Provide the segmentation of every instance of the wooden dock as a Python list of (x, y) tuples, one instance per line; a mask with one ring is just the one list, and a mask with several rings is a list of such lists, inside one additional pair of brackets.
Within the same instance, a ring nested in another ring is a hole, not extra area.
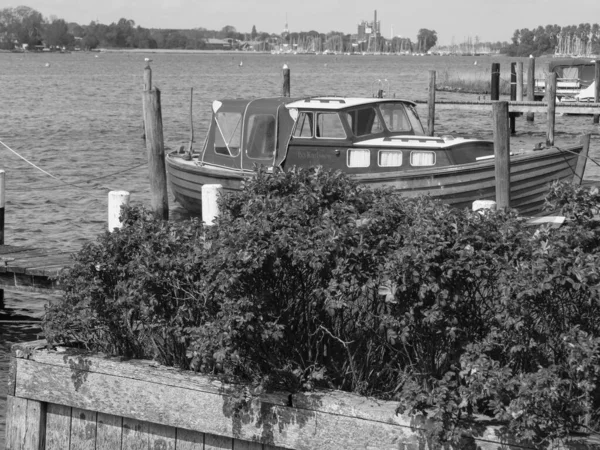
[(61, 270), (72, 265), (71, 253), (54, 251), (48, 249), (0, 245), (0, 289), (6, 288), (37, 292), (46, 292), (50, 290), (60, 290), (56, 278)]
[[(475, 101), (445, 101), (435, 100), (435, 110), (457, 110), (488, 111), (491, 113), (494, 101), (487, 100)], [(557, 114), (568, 114), (589, 115), (600, 114), (600, 103), (588, 102), (557, 102), (555, 106), (555, 110)], [(508, 101), (509, 112), (530, 113), (542, 113), (546, 114), (548, 111), (548, 103), (539, 101)], [(414, 103), (421, 104), (428, 104), (427, 100), (418, 100)]]

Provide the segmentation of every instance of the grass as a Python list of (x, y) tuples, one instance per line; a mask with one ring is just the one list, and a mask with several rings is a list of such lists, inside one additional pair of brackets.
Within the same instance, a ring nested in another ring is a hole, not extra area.
[[(491, 90), (491, 68), (479, 70), (475, 72), (467, 72), (451, 73), (447, 67), (444, 71), (440, 72), (436, 85), (436, 90), (440, 91), (459, 92), (478, 94), (490, 94)], [(500, 95), (510, 95), (510, 73), (506, 74), (501, 73), (500, 78)]]

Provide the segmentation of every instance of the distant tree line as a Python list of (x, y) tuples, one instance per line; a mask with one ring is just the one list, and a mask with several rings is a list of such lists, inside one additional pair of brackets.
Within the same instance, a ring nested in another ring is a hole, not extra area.
[(93, 21), (88, 25), (81, 25), (73, 22), (69, 23), (54, 16), (46, 19), (39, 11), (27, 6), (20, 6), (13, 8), (9, 7), (0, 10), (0, 49), (45, 48), (92, 50), (96, 48), (201, 49), (209, 48), (209, 39), (227, 39), (236, 46), (251, 42), (260, 44), (260, 50), (270, 50), (275, 46), (288, 45), (290, 49), (295, 48), (322, 52), (326, 50), (337, 51), (416, 51), (425, 52), (435, 45), (437, 38), (436, 31), (421, 29), (417, 37), (418, 46), (407, 38), (396, 37), (390, 40), (380, 37), (376, 40), (374, 48), (368, 49), (367, 42), (356, 42), (352, 35), (334, 31), (327, 33), (320, 33), (314, 30), (303, 32), (294, 32), (282, 35), (259, 32), (254, 25), (250, 33), (239, 33), (235, 27), (228, 25), (219, 30), (209, 30), (205, 28), (198, 28), (185, 30), (163, 29), (148, 29), (135, 24), (133, 20), (123, 18), (108, 25)]
[(201, 28), (186, 30), (150, 29), (137, 26), (134, 21), (124, 18), (107, 25), (93, 21), (88, 25), (80, 25), (76, 23), (68, 23), (53, 16), (48, 19), (35, 9), (25, 6), (18, 7), (0, 9), (0, 48), (8, 50), (25, 46), (32, 49), (37, 46), (54, 47), (71, 49), (77, 47), (88, 50), (100, 47), (111, 48), (156, 48), (201, 49), (206, 47), (207, 40), (211, 38), (240, 40), (253, 39), (268, 41), (271, 37), (270, 33), (258, 32), (254, 26), (251, 34), (238, 33), (234, 27), (228, 25), (218, 32)]
[(568, 55), (589, 55), (600, 54), (600, 26), (596, 23), (592, 25), (583, 23), (578, 25), (564, 26), (554, 25), (538, 26), (536, 29), (530, 30), (526, 28), (515, 30), (512, 38), (512, 42), (506, 49), (506, 53), (510, 56), (537, 56), (556, 53)]

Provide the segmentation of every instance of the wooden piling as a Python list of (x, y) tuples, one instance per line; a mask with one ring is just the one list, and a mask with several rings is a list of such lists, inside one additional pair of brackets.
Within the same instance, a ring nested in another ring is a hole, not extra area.
[[(535, 101), (535, 94), (534, 96), (535, 88), (535, 58), (532, 56), (530, 56), (529, 60), (527, 80), (527, 101), (531, 102)], [(527, 113), (526, 118), (527, 122), (534, 122), (534, 113)]]
[(5, 220), (5, 171), (0, 169), (0, 245), (4, 245)]
[[(517, 97), (517, 82), (516, 63), (512, 61), (511, 66), (511, 75), (510, 96), (510, 100), (515, 101)], [(510, 129), (511, 135), (514, 135), (516, 132), (516, 113), (509, 113)]]
[(546, 98), (548, 106), (547, 113), (547, 135), (546, 144), (549, 148), (554, 145), (555, 118), (556, 102), (556, 94), (557, 74), (554, 72), (552, 72), (547, 75), (546, 84)]
[(430, 70), (429, 73), (430, 77), (429, 84), (428, 111), (428, 129), (427, 133), (429, 137), (434, 135), (435, 119), (435, 104), (436, 74), (436, 70)]
[(129, 204), (130, 197), (130, 193), (126, 191), (111, 191), (108, 195), (108, 231), (113, 232), (115, 228), (121, 229), (122, 223), (120, 219), (121, 207)]
[[(0, 245), (4, 245), (5, 221), (5, 171), (0, 169)], [(4, 309), (5, 306), (4, 301), (4, 290), (0, 288), (0, 310)]]
[(151, 89), (151, 68), (146, 66), (144, 74), (143, 109), (148, 160), (151, 195), (151, 206), (156, 216), (164, 220), (168, 220), (169, 214), (167, 188), (162, 117), (160, 97), (160, 89)]
[(493, 102), (493, 121), (494, 125), (493, 129), (495, 166), (496, 194), (496, 203), (498, 209), (506, 209), (510, 207), (510, 147), (508, 102), (504, 101)]
[(491, 93), (490, 100), (499, 100), (499, 96), (500, 88), (499, 90), (500, 76), (500, 63), (492, 63), (491, 76), (491, 86), (490, 93)]
[(516, 100), (519, 101), (523, 101), (524, 97), (523, 92), (523, 86), (524, 82), (523, 78), (523, 62), (517, 62), (516, 65)]
[(283, 69), (283, 97), (290, 97), (291, 93), (291, 83), (290, 70), (287, 64), (284, 64)]
[[(595, 85), (594, 100), (595, 104), (600, 102), (600, 60), (596, 60), (595, 63), (595, 75), (594, 79)], [(593, 123), (596, 124), (600, 123), (600, 115), (596, 114), (593, 117)]]

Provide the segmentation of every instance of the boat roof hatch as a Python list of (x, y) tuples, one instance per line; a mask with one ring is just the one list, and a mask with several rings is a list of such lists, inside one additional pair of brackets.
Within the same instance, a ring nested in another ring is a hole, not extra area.
[(374, 104), (391, 103), (404, 103), (416, 106), (416, 103), (405, 99), (373, 98), (352, 98), (330, 97), (312, 97), (285, 104), (286, 108), (291, 109), (311, 109), (334, 110), (340, 110), (357, 106)]

